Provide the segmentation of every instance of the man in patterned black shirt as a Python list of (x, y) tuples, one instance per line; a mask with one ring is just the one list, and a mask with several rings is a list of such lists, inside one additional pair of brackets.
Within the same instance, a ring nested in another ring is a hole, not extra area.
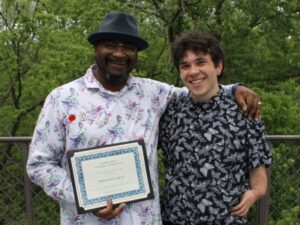
[(218, 83), (218, 77), (222, 74), (224, 63), (224, 55), (218, 41), (209, 34), (200, 32), (192, 32), (184, 35), (175, 40), (172, 46), (172, 58), (184, 84), (189, 90), (189, 95), (181, 98), (172, 100), (160, 123), (160, 143), (164, 153), (165, 171), (165, 188), (162, 203), (162, 213), (164, 224), (189, 225), (214, 225), (245, 224), (247, 211), (256, 201), (266, 193), (267, 187), (267, 180), (266, 169), (271, 163), (271, 152), (265, 140), (264, 131), (264, 125), (261, 120), (257, 121), (249, 120), (243, 115), (243, 111), (232, 98), (226, 97), (226, 93)]

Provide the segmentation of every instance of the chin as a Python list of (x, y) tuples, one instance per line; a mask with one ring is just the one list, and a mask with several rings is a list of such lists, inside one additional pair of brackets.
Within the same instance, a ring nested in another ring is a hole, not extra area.
[(126, 82), (129, 76), (129, 74), (128, 73), (124, 74), (118, 74), (120, 73), (116, 74), (110, 73), (106, 75), (108, 82), (112, 84), (118, 84)]

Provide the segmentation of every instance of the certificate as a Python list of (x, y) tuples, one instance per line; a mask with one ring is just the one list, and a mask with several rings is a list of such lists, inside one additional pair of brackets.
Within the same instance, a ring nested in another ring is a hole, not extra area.
[(75, 196), (78, 213), (83, 213), (91, 211), (95, 211), (105, 207), (107, 200), (111, 199), (114, 205), (122, 203), (140, 201), (153, 198), (153, 193), (144, 141), (142, 140), (138, 140), (136, 141), (126, 142), (94, 148), (79, 150), (72, 150), (67, 152), (71, 178)]

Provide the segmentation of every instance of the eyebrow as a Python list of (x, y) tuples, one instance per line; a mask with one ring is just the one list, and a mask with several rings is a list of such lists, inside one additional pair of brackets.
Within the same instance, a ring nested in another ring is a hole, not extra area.
[(189, 64), (187, 61), (179, 61), (179, 66)]
[[(191, 62), (200, 61), (207, 61), (207, 58), (203, 56), (198, 56)], [(183, 60), (179, 60), (179, 64), (186, 64), (190, 62), (186, 62), (188, 61), (182, 59)]]

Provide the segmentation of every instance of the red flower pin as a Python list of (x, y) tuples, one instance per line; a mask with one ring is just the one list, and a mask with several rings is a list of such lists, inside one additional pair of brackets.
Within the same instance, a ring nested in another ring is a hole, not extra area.
[(70, 122), (73, 122), (76, 118), (77, 117), (73, 114), (70, 114), (68, 118)]

